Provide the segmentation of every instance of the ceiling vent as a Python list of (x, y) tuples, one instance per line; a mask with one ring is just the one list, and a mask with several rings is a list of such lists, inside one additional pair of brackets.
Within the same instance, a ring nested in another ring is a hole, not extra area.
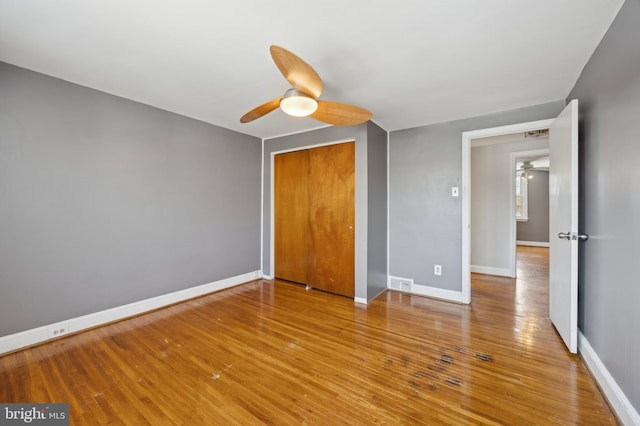
[(529, 131), (525, 132), (525, 138), (538, 138), (542, 136), (548, 136), (549, 130), (550, 129), (539, 129), (541, 130), (537, 130)]

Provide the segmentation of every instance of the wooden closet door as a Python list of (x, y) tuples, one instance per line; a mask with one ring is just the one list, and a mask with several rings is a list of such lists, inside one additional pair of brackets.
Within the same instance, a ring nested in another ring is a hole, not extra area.
[(308, 284), (315, 288), (351, 297), (355, 294), (354, 242), (355, 232), (355, 142), (350, 142), (309, 149), (309, 166), (308, 189), (309, 204), (308, 211), (308, 244), (309, 262), (307, 274)]
[(274, 217), (275, 277), (304, 284), (308, 283), (307, 271), (308, 251), (307, 233), (308, 227), (308, 192), (309, 158), (308, 150), (303, 150), (283, 154), (279, 154), (274, 157)]
[(355, 234), (355, 143), (351, 142), (275, 155), (274, 160), (274, 215), (275, 277), (309, 285), (315, 288), (351, 297), (355, 294), (354, 242)]

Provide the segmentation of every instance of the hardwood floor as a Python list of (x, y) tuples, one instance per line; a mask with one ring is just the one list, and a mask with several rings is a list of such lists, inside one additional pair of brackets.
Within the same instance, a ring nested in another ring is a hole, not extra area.
[(518, 252), (518, 281), (475, 274), (472, 284), (472, 305), (466, 306), (395, 292), (386, 292), (367, 306), (355, 304), (351, 299), (313, 290), (306, 292), (304, 286), (278, 281), (256, 281), (154, 312), (0, 357), (0, 402), (70, 402), (71, 424), (301, 424), (497, 424), (520, 425), (535, 424), (604, 425), (616, 422), (579, 357), (568, 354), (547, 318), (547, 248), (526, 248)]

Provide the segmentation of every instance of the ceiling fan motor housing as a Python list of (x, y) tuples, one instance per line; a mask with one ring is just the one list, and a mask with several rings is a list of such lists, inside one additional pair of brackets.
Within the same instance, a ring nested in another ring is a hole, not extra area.
[(315, 112), (318, 106), (317, 102), (313, 97), (294, 88), (291, 88), (285, 92), (280, 102), (280, 107), (286, 114), (297, 117), (302, 117), (307, 116)]

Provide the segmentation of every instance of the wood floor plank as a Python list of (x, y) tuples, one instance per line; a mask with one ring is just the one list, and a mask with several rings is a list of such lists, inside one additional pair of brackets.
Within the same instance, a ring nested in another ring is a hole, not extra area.
[(286, 282), (259, 280), (146, 314), (0, 357), (0, 402), (69, 402), (72, 424), (172, 425), (177, 424), (376, 424), (597, 425), (617, 424), (614, 417), (579, 357), (568, 353), (548, 319), (548, 250), (535, 247), (518, 250), (518, 280), (474, 274), (472, 278), (472, 304), (467, 306), (396, 292), (386, 292), (368, 305), (353, 304), (353, 300)]

